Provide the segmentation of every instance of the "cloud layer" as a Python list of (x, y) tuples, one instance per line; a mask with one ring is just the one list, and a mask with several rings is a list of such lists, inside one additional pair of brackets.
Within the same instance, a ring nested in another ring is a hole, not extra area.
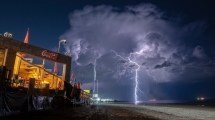
[[(152, 91), (155, 88), (149, 87), (156, 83), (183, 81), (190, 82), (195, 81), (195, 78), (213, 76), (215, 62), (206, 55), (206, 52), (202, 46), (197, 44), (192, 44), (192, 41), (198, 40), (206, 26), (204, 22), (200, 21), (196, 21), (182, 25), (176, 22), (163, 19), (164, 13), (153, 5), (149, 4), (143, 4), (136, 6), (126, 6), (123, 10), (109, 6), (98, 6), (96, 7), (88, 6), (80, 10), (75, 11), (70, 14), (70, 23), (71, 27), (61, 38), (67, 39), (68, 43), (65, 47), (67, 51), (67, 54), (71, 55), (73, 59), (73, 70), (75, 71), (77, 78), (83, 82), (83, 87), (89, 89), (93, 88), (93, 65), (96, 58), (97, 60), (97, 77), (99, 81), (99, 87), (102, 97), (112, 97), (118, 99), (129, 100), (133, 100), (134, 82), (134, 71), (137, 66), (129, 62), (126, 58), (130, 56), (131, 60), (134, 61), (140, 65), (139, 77), (139, 100), (151, 99), (162, 94), (157, 91), (155, 95)], [(196, 75), (196, 73), (202, 70), (204, 71)], [(117, 54), (124, 58), (121, 58), (115, 55)], [(181, 76), (186, 75), (186, 79)], [(116, 92), (119, 88), (121, 92)]]

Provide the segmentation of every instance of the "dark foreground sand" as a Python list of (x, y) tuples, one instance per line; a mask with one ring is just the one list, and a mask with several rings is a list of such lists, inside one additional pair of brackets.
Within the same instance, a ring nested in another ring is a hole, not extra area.
[(0, 119), (3, 120), (158, 120), (152, 117), (148, 116), (147, 116), (143, 114), (119, 107), (111, 106), (81, 106), (79, 107), (71, 108), (73, 107), (67, 107), (55, 110), (48, 110), (34, 111), (26, 113), (20, 113), (12, 115), (5, 117), (1, 117)]

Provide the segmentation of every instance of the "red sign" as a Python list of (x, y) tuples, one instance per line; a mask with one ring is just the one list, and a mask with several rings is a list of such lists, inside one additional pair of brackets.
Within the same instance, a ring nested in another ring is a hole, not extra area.
[(42, 51), (42, 56), (50, 59), (55, 60), (58, 58), (58, 54), (47, 50), (43, 50), (45, 51)]

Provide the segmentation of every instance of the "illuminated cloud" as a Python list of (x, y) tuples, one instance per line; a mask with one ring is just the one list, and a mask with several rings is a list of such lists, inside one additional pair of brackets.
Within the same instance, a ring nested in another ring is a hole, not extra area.
[[(87, 89), (93, 88), (91, 83), (93, 82), (93, 65), (96, 58), (97, 60), (97, 73), (100, 86), (102, 83), (103, 87), (102, 90), (107, 91), (110, 89), (112, 84), (118, 84), (123, 86), (118, 88), (124, 90), (127, 89), (132, 90), (134, 79), (134, 69), (135, 65), (128, 63), (128, 61), (121, 59), (114, 54), (113, 51), (125, 58), (131, 54), (129, 53), (140, 52), (140, 54), (135, 54), (131, 58), (141, 66), (139, 73), (140, 86), (138, 87), (146, 93), (139, 93), (145, 98), (152, 96), (150, 92), (150, 85), (156, 83), (180, 81), (181, 75), (190, 74), (191, 80), (196, 77), (192, 71), (198, 70), (206, 65), (211, 64), (206, 61), (200, 63), (194, 58), (200, 59), (207, 58), (203, 48), (197, 45), (193, 46), (187, 45), (187, 41), (190, 39), (194, 40), (199, 38), (195, 36), (201, 35), (206, 26), (204, 22), (195, 21), (185, 25), (172, 21), (163, 18), (163, 13), (152, 4), (144, 4), (136, 6), (129, 6), (124, 9), (115, 8), (110, 6), (98, 6), (96, 7), (88, 6), (80, 10), (76, 10), (70, 14), (70, 22), (71, 28), (66, 33), (61, 36), (61, 38), (67, 39), (69, 45), (65, 46), (67, 53), (71, 55), (73, 59), (73, 69), (79, 78), (85, 83), (88, 88)], [(118, 94), (123, 98), (132, 99), (126, 93), (124, 94)], [(191, 33), (198, 33), (198, 35), (191, 35)], [(205, 74), (201, 72), (200, 76), (204, 76)], [(105, 94), (110, 96), (110, 93)], [(212, 71), (215, 68), (211, 68)], [(209, 71), (208, 74), (212, 74)]]

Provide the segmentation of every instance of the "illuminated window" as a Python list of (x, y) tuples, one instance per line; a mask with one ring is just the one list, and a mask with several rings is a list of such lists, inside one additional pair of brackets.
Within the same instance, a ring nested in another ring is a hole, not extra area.
[[(60, 75), (53, 73), (53, 71), (49, 69), (46, 69), (44, 64), (35, 64), (34, 61), (35, 60), (36, 62), (36, 58), (34, 56), (30, 56), (26, 54), (23, 55), (22, 53), (17, 53), (13, 72), (14, 76), (19, 76), (17, 77), (21, 84), (15, 86), (21, 86), (27, 88), (29, 87), (29, 82), (31, 79), (35, 79), (35, 83), (34, 88), (44, 89), (47, 85), (49, 88), (50, 89), (54, 89), (63, 90), (64, 84), (64, 80), (62, 74)], [(55, 64), (51, 64), (52, 66)], [(31, 58), (26, 58), (29, 57)], [(40, 62), (42, 63), (42, 61)], [(46, 62), (48, 62), (47, 60)]]
[(5, 55), (5, 51), (7, 50), (0, 48), (0, 66), (4, 66)]

